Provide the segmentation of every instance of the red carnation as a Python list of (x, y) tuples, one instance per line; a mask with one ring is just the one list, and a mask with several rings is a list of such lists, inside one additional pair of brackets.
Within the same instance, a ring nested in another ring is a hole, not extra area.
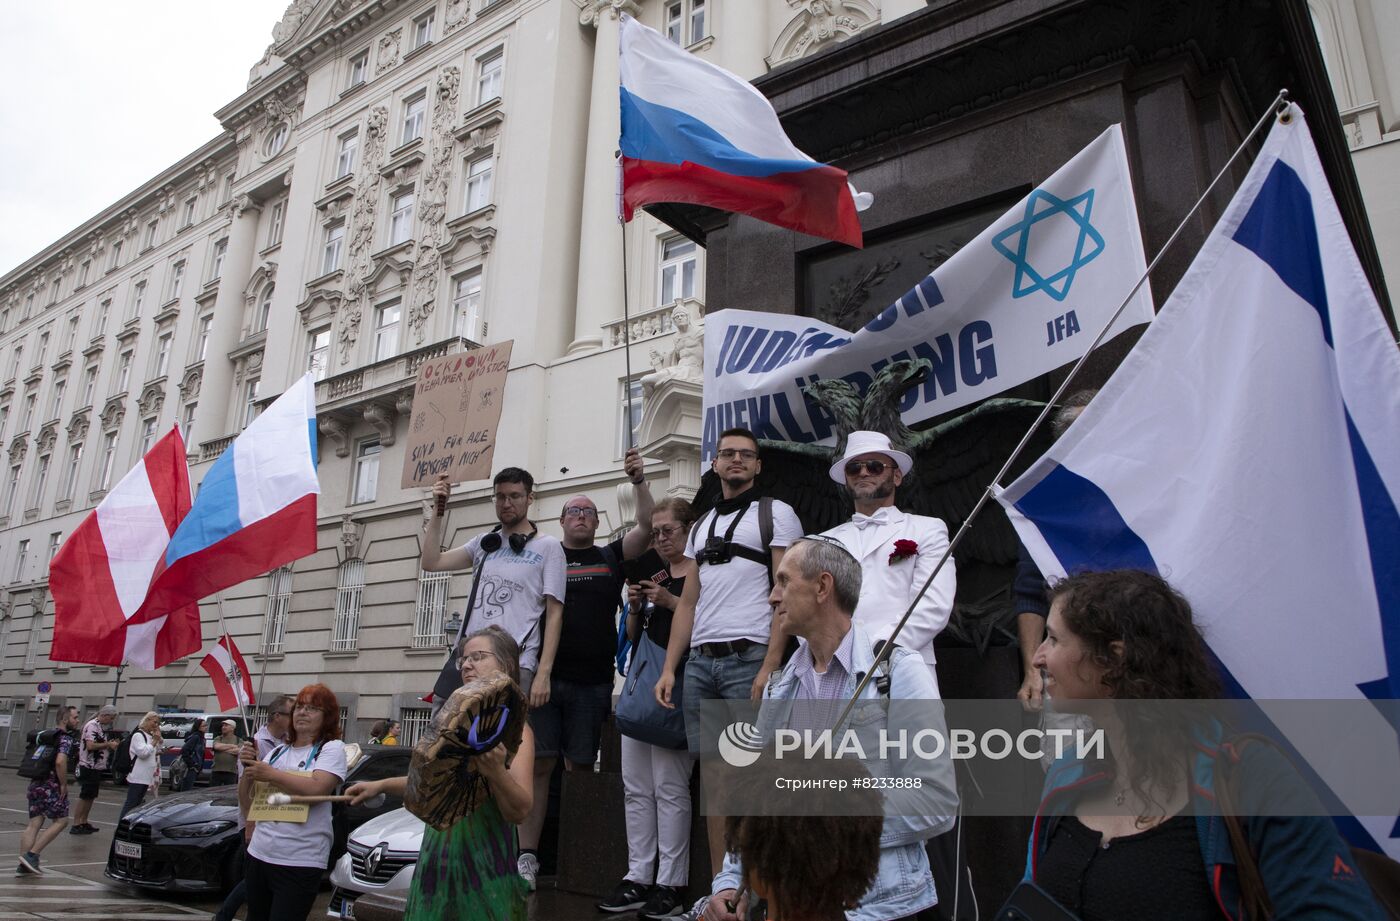
[(897, 562), (903, 559), (915, 556), (918, 550), (917, 542), (906, 539), (900, 539), (895, 541), (893, 551), (890, 553), (888, 562), (892, 565)]

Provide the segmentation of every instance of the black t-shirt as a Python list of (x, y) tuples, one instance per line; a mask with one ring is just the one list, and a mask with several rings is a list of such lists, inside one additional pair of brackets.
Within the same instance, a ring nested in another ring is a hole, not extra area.
[[(615, 576), (601, 549), (595, 546), (583, 549), (564, 548), (567, 565), (567, 579), (560, 641), (552, 672), (553, 677), (586, 684), (612, 684), (617, 642), (616, 612), (620, 609), (624, 582), (619, 571)], [(622, 541), (618, 540), (608, 545), (616, 561), (622, 558)]]
[[(664, 651), (668, 647), (674, 613), (671, 609), (652, 604), (646, 620), (646, 635)], [(677, 598), (681, 596), (686, 578), (682, 576), (673, 578), (666, 586), (666, 590)]]

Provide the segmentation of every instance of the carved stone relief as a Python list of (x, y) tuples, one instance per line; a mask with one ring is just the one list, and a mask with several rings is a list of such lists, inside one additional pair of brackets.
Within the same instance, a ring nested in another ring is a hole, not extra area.
[(380, 446), (392, 446), (395, 440), (395, 424), (397, 417), (397, 412), (394, 406), (386, 401), (375, 401), (366, 404), (362, 410), (364, 419), (376, 429), (380, 436)]
[(381, 75), (396, 66), (400, 58), (400, 42), (403, 29), (400, 27), (381, 36), (377, 44), (376, 76)]
[(367, 283), (375, 268), (372, 253), (378, 202), (382, 180), (380, 169), (384, 159), (388, 112), (386, 106), (376, 106), (369, 114), (366, 125), (362, 177), (355, 192), (349, 225), (349, 241), (345, 282), (345, 300), (349, 307), (343, 312), (338, 338), (341, 366), (349, 364), (356, 344), (362, 315), (367, 309), (370, 294)]
[(799, 58), (837, 42), (842, 41), (880, 21), (879, 7), (869, 0), (788, 0), (789, 6), (798, 10), (797, 14), (780, 33), (768, 61), (770, 66), (776, 66)]
[(45, 424), (37, 434), (35, 439), (36, 445), (41, 455), (51, 453), (57, 440), (57, 435), (58, 425), (56, 420)]
[(349, 428), (345, 420), (335, 415), (326, 415), (318, 419), (318, 429), (320, 433), (330, 439), (335, 447), (335, 452), (338, 457), (349, 457), (350, 450)]
[(160, 383), (152, 383), (145, 387), (138, 401), (139, 414), (142, 418), (160, 414), (165, 400), (165, 389)]
[(262, 367), (263, 359), (263, 350), (259, 350), (241, 357), (235, 361), (235, 369), (234, 378), (236, 384), (241, 385), (245, 378), (258, 373)]
[(202, 366), (188, 369), (184, 374), (178, 388), (181, 402), (187, 402), (198, 397), (202, 384)]
[(638, 18), (641, 14), (640, 5), (636, 0), (584, 0), (584, 5), (580, 13), (580, 24), (587, 26), (597, 27), (605, 14), (616, 21), (623, 12)]
[(28, 444), (28, 439), (21, 434), (13, 439), (9, 449), (9, 455), (11, 466), (19, 465), (23, 460), (27, 452)]
[(74, 413), (66, 430), (70, 443), (80, 443), (86, 438), (90, 425), (91, 407), (86, 407)]
[(445, 34), (449, 34), (467, 23), (470, 10), (470, 0), (447, 0), (445, 15)]
[(125, 410), (122, 398), (119, 396), (108, 399), (100, 416), (103, 431), (111, 431), (117, 429), (124, 418)]
[(428, 322), (436, 302), (441, 271), (440, 247), (448, 242), (449, 236), (445, 226), (454, 155), (453, 123), (455, 119), (459, 94), (460, 70), (455, 66), (447, 66), (440, 72), (436, 84), (430, 151), (423, 177), (422, 206), (418, 213), (422, 226), (414, 261), (407, 320), (419, 345), (424, 343)]

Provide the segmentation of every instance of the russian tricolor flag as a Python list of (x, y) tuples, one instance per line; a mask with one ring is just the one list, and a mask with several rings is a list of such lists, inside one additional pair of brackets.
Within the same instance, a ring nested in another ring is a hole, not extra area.
[(170, 539), (160, 571), (152, 585), (144, 607), (150, 610), (175, 609), (316, 551), (317, 525), (316, 422), (313, 378), (309, 373), (278, 398), (220, 455), (206, 475), (191, 508)]
[(861, 247), (862, 234), (846, 172), (808, 157), (789, 141), (769, 101), (753, 85), (689, 53), (631, 17), (621, 17), (620, 71), (623, 218), (630, 220), (636, 208), (654, 202), (675, 202), (702, 205), (747, 215), (794, 230)]

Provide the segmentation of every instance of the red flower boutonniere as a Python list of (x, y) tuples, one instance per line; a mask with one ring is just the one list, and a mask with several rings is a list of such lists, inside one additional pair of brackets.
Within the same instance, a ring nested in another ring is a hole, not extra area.
[(889, 564), (893, 565), (901, 560), (915, 556), (918, 550), (918, 545), (916, 541), (905, 539), (900, 539), (895, 541), (893, 550), (890, 554), (888, 560)]

